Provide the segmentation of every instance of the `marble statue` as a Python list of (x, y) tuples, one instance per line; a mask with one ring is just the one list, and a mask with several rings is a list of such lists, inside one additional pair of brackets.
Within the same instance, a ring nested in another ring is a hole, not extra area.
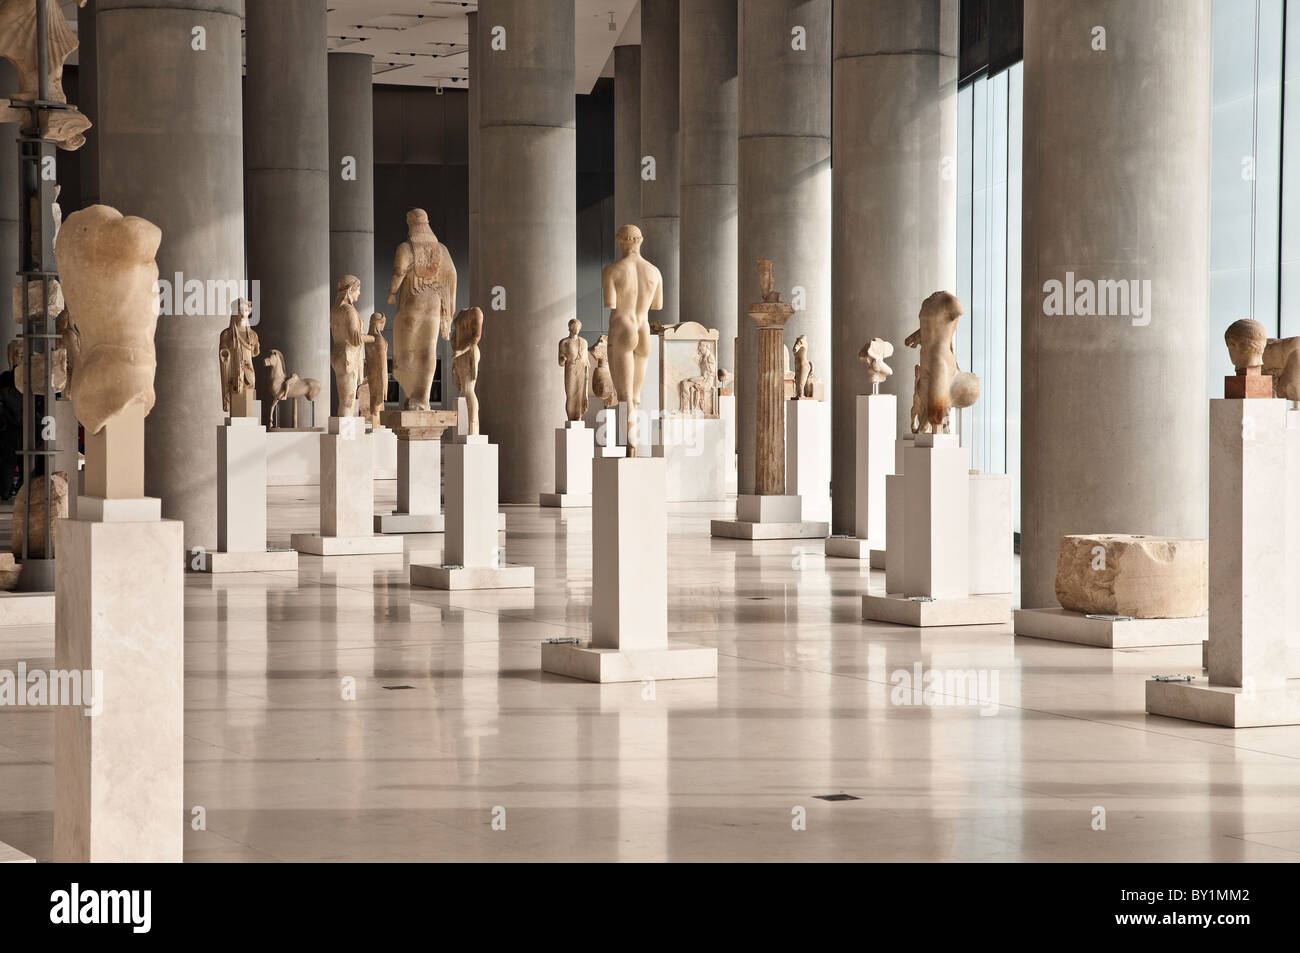
[[(54, 553), (46, 553), (44, 528), (46, 521), (46, 476), (40, 475), (31, 478), (20, 488), (14, 500), (11, 541), (11, 550), (14, 555), (21, 556), (28, 522), (32, 532), (27, 541), (27, 557), (31, 559), (53, 558)], [(50, 501), (50, 519), (66, 519), (69, 515), (68, 493), (69, 489), (67, 472), (59, 471), (54, 473), (49, 485)], [(51, 533), (51, 548), (53, 548), (53, 533)], [(27, 503), (30, 489), (30, 508)]]
[(578, 319), (574, 318), (568, 321), (568, 336), (560, 341), (558, 354), (559, 364), (564, 370), (564, 382), (566, 397), (566, 416), (569, 421), (578, 421), (584, 419), (588, 406), (588, 381), (589, 375), (588, 346), (586, 340), (580, 336), (582, 325)]
[(1295, 393), (1296, 384), (1295, 380), (1296, 368), (1300, 361), (1300, 337), (1289, 337), (1280, 339), (1268, 339), (1262, 354), (1262, 373), (1272, 378), (1273, 396), (1293, 400), (1297, 400), (1289, 393)]
[(892, 343), (880, 338), (874, 338), (860, 349), (858, 357), (866, 366), (871, 384), (873, 394), (878, 394), (880, 384), (894, 372), (886, 363), (886, 359), (892, 355), (894, 350)]
[(795, 375), (795, 399), (800, 399), (809, 396), (808, 385), (812, 370), (812, 363), (808, 360), (806, 335), (801, 334), (796, 338), (793, 348)]
[(595, 363), (591, 373), (591, 395), (602, 401), (606, 408), (615, 407), (619, 401), (608, 365), (608, 337), (602, 333), (589, 351), (589, 356)]
[(388, 386), (388, 368), (387, 363), (388, 345), (382, 333), (386, 325), (386, 316), (382, 313), (374, 312), (370, 319), (367, 344), (364, 357), (365, 375), (369, 405), (362, 408), (370, 419), (372, 428), (380, 427), (380, 415), (384, 408)]
[(1241, 319), (1230, 325), (1224, 335), (1230, 358), (1235, 370), (1242, 371), (1250, 367), (1262, 367), (1264, 363), (1263, 358), (1266, 346), (1269, 342), (1267, 331), (1261, 323), (1252, 319)]
[(252, 311), (250, 303), (240, 298), (235, 304), (228, 327), (222, 330), (219, 337), (219, 364), (221, 373), (223, 410), (227, 414), (231, 414), (232, 398), (247, 391), (256, 391), (256, 382), (253, 359), (260, 354), (259, 337), (248, 322)]
[(911, 428), (914, 433), (951, 433), (951, 410), (971, 406), (979, 397), (979, 380), (973, 373), (960, 371), (955, 357), (954, 338), (958, 320), (963, 314), (962, 306), (954, 295), (941, 291), (929, 296), (923, 303), (919, 314), (920, 328), (905, 340), (907, 347), (921, 347), (921, 358), (914, 377), (915, 384)]
[(1208, 566), (1209, 550), (1207, 539), (1102, 534), (1063, 536), (1060, 541), (1054, 591), (1062, 608), (1077, 613), (1130, 616), (1136, 619), (1202, 617), (1208, 612), (1209, 588)]
[(616, 238), (620, 259), (602, 269), (602, 282), (605, 307), (610, 308), (609, 356), (610, 372), (619, 401), (627, 404), (627, 451), (629, 457), (637, 457), (639, 445), (639, 408), (646, 369), (651, 350), (649, 311), (663, 309), (663, 280), (659, 269), (641, 256), (642, 234), (636, 226), (626, 224), (617, 231)]
[(0, 555), (0, 591), (12, 591), (16, 589), (19, 583), (22, 572), (22, 567), (15, 559), (14, 554), (9, 551), (2, 551)]
[(1273, 376), (1273, 384), (1276, 397), (1291, 401), (1294, 406), (1300, 405), (1300, 351), (1292, 351), (1281, 373)]
[(74, 378), (74, 373), (79, 356), (81, 344), (79, 332), (69, 312), (65, 309), (60, 315), (56, 323), (56, 332), (59, 336), (59, 346), (66, 354), (66, 372), (67, 386), (71, 388)]
[[(0, 0), (0, 58), (8, 59), (16, 71), (19, 92), (11, 98), (33, 102), (39, 95), (39, 53), (37, 41), (36, 6), (34, 0)], [(78, 46), (78, 39), (62, 12), (59, 0), (39, 0), (47, 5), (48, 55), (48, 93), (50, 101), (67, 102), (62, 86), (62, 75), (65, 61)], [(84, 133), (92, 123), (74, 107), (46, 110), (42, 113), (43, 137), (54, 141), (64, 150), (75, 151), (85, 143)], [(25, 132), (31, 132), (32, 113), (28, 110), (10, 106), (8, 96), (0, 98), (0, 123), (19, 123)], [(84, 6), (87, 0), (77, 0), (77, 6)]]
[(700, 341), (697, 346), (697, 360), (700, 371), (699, 375), (679, 381), (679, 405), (681, 413), (691, 415), (714, 414), (714, 393), (717, 388), (716, 361), (714, 350), (709, 341)]
[(155, 256), (163, 235), (158, 227), (140, 217), (126, 216), (108, 206), (94, 205), (71, 214), (61, 228), (54, 251), (69, 311), (76, 315), (81, 344), (71, 394), (75, 413), (89, 435), (98, 433), (108, 423), (132, 407), (147, 415), (155, 403), (154, 378), (156, 365), (154, 337), (160, 307), (156, 286), (158, 271)]
[(717, 378), (720, 395), (729, 396), (733, 394), (733, 385), (731, 373), (726, 368), (720, 368), (717, 373)]
[(23, 343), (21, 339), (16, 338), (9, 341), (7, 348), (7, 355), (9, 370), (14, 371), (19, 363), (22, 359), (23, 349)]
[[(50, 354), (50, 376), (52, 380), (52, 388), (46, 378), (46, 353), (33, 353), (31, 362), (32, 382), (32, 394), (39, 396), (48, 396), (51, 392), (55, 394), (68, 394), (69, 383), (68, 354), (63, 347), (55, 347)], [(27, 366), (24, 343), (18, 339), (17, 362), (14, 371), (15, 388), (21, 393), (25, 393), (27, 386)]]
[(364, 372), (364, 346), (366, 339), (360, 316), (354, 306), (360, 295), (361, 283), (355, 276), (346, 275), (338, 280), (336, 299), (330, 313), (331, 345), (331, 366), (335, 376), (339, 417), (349, 417), (354, 415), (357, 394)]
[(395, 319), (393, 375), (405, 395), (405, 410), (430, 410), (429, 398), (437, 364), (437, 336), (448, 339), (456, 299), (457, 275), (450, 253), (437, 239), (430, 226), (427, 213), (421, 209), (414, 209), (407, 213), (408, 241), (398, 247), (388, 297), (389, 304), (400, 301)]
[(457, 389), (466, 401), (469, 435), (478, 435), (480, 431), (479, 403), (476, 394), (476, 383), (479, 371), (480, 357), (479, 343), (482, 337), (484, 319), (482, 310), (476, 306), (460, 310), (453, 321), (450, 336), (452, 351), (452, 362), (453, 380)]
[(297, 428), (297, 398), (305, 397), (314, 405), (323, 387), (317, 379), (299, 377), (297, 373), (286, 374), (283, 355), (279, 350), (272, 349), (263, 361), (264, 366), (270, 370), (270, 392), (272, 400), (269, 419), (275, 423), (275, 410), (279, 402), (286, 399), (291, 401), (292, 415), (292, 427)]

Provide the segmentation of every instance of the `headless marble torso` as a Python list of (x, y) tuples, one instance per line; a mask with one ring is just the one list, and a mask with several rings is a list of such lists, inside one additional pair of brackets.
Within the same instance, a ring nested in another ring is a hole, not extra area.
[(637, 412), (651, 348), (648, 314), (652, 310), (661, 310), (663, 306), (663, 281), (659, 269), (641, 256), (637, 246), (626, 249), (623, 257), (605, 268), (601, 274), (605, 306), (611, 310), (609, 325), (609, 359), (610, 371), (619, 401), (628, 404), (628, 428), (627, 441), (629, 456), (635, 457), (638, 443)]

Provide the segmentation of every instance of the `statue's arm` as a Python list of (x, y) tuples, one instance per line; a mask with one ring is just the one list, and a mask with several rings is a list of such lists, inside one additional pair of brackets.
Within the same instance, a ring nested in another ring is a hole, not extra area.
[[(444, 280), (442, 284), (443, 292), (443, 314), (454, 314), (457, 297), (457, 288), (458, 278), (455, 266), (449, 251), (444, 246), (442, 260), (445, 264)], [(447, 338), (447, 333), (445, 329), (442, 337)], [(449, 327), (444, 323), (443, 328)]]
[(656, 269), (656, 286), (651, 310), (663, 310), (663, 282), (662, 275)]
[(904, 345), (911, 348), (916, 348), (920, 346), (921, 342), (921, 330), (917, 329), (905, 339)]
[(413, 253), (409, 243), (404, 242), (398, 248), (395, 258), (392, 279), (390, 283), (388, 298), (388, 303), (397, 303), (397, 294), (406, 276), (413, 264)]
[(602, 273), (603, 304), (606, 309), (612, 310), (617, 307), (617, 293), (613, 273), (611, 268), (607, 267)]

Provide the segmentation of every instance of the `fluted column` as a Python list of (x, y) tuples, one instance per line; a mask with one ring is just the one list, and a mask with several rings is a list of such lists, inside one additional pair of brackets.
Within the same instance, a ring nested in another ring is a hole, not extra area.
[(644, 255), (659, 268), (663, 277), (663, 308), (655, 319), (666, 326), (680, 321), (679, 301), (680, 285), (680, 229), (679, 28), (679, 0), (641, 0), (641, 152), (654, 159), (655, 176), (641, 181), (641, 225)]
[[(808, 334), (808, 356), (828, 389), (832, 386), (830, 352), (830, 248), (831, 0), (740, 0), (739, 7), (738, 297), (736, 313), (746, 313), (749, 303), (760, 300), (756, 262), (761, 257), (773, 260), (777, 287), (797, 309), (787, 325), (786, 344), (791, 347), (798, 334)], [(740, 321), (737, 376), (740, 493), (752, 493), (755, 455), (755, 382), (746, 377), (756, 362), (757, 334), (751, 322)]]
[[(260, 283), (259, 331), (263, 350), (280, 349), (288, 371), (325, 382), (331, 381), (329, 315), (337, 275), (330, 275), (328, 74), (325, 0), (257, 0), (246, 4), (247, 243), (249, 277)], [(323, 426), (334, 387), (322, 390), (316, 405), (316, 422)], [(263, 413), (268, 414), (271, 401), (263, 399)]]
[[(1061, 535), (1104, 532), (1197, 537), (1206, 535), (1208, 419), (1206, 385), (1212, 35), (1211, 0), (1093, 0), (1038, 0), (1025, 6), (1023, 221), (1021, 559), (1022, 604), (1027, 607), (1055, 606), (1054, 570)], [(1069, 309), (1061, 298), (1064, 287), (1071, 287)], [(1095, 316), (1104, 299), (1109, 316)]]
[(692, 320), (719, 330), (720, 365), (733, 369), (735, 339), (738, 330), (737, 291), (737, 216), (736, 197), (738, 129), (737, 28), (737, 0), (681, 0), (681, 88), (680, 311), (682, 320)]
[[(572, 0), (480, 0), (478, 32), (484, 39), (479, 75), (470, 79), (480, 84), (480, 281), (487, 294), (479, 385), (482, 426), (501, 446), (500, 499), (507, 502), (535, 502), (540, 491), (552, 482), (554, 459), (553, 429), (565, 418), (562, 377), (555, 365), (555, 349), (575, 311), (577, 294), (576, 246), (575, 8)], [(497, 30), (504, 50), (485, 41)]]
[(765, 312), (760, 305), (751, 314), (757, 321), (758, 348), (756, 410), (756, 449), (755, 494), (760, 495), (784, 495), (786, 491), (785, 403), (784, 392), (784, 328), (789, 315), (789, 308), (773, 312)]
[[(157, 400), (146, 421), (145, 490), (162, 500), (163, 516), (184, 521), (185, 546), (216, 548), (216, 429), (223, 417), (217, 355), (218, 332), (229, 322), (222, 295), (215, 294), (244, 279), (243, 130), (241, 111), (241, 0), (96, 0), (99, 165), (102, 203), (153, 222), (163, 231), (157, 258), (161, 280), (201, 281), (205, 286), (204, 310), (211, 299), (214, 313), (162, 315), (155, 334)], [(193, 48), (201, 34), (203, 50)]]
[(919, 354), (902, 343), (917, 328), (920, 303), (935, 290), (956, 291), (956, 185), (958, 0), (882, 0), (871, 3), (837, 3), (834, 10), (833, 275), (832, 497), (834, 533), (855, 533), (855, 483), (866, 475), (856, 473), (856, 397), (871, 390), (857, 354), (873, 336), (890, 341), (896, 350), (889, 362), (895, 373), (883, 388), (898, 395), (898, 433), (908, 433), (913, 377)]

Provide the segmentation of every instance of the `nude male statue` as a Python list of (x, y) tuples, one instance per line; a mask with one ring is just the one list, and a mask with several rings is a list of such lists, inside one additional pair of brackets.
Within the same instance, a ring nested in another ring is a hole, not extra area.
[(621, 259), (603, 268), (602, 275), (604, 305), (611, 310), (609, 325), (609, 365), (618, 400), (627, 404), (627, 448), (629, 457), (636, 457), (639, 443), (638, 413), (646, 369), (651, 350), (648, 311), (663, 309), (663, 280), (660, 270), (641, 256), (642, 233), (636, 226), (626, 225), (617, 230), (616, 239)]
[(370, 341), (365, 349), (365, 379), (368, 386), (369, 407), (362, 407), (362, 412), (370, 418), (372, 428), (380, 427), (380, 415), (384, 407), (388, 386), (387, 343), (382, 334), (386, 324), (386, 316), (382, 313), (376, 312), (371, 315), (369, 330)]
[(449, 339), (457, 288), (457, 274), (448, 249), (437, 240), (430, 226), (427, 211), (414, 209), (407, 213), (408, 241), (400, 245), (396, 254), (388, 299), (388, 303), (397, 303), (400, 290), (400, 303), (395, 317), (393, 374), (405, 395), (405, 410), (428, 410), (430, 392), (437, 364), (437, 335)]
[(476, 306), (460, 310), (453, 322), (450, 338), (453, 352), (452, 366), (454, 383), (466, 401), (469, 435), (480, 434), (479, 403), (476, 393), (476, 383), (479, 371), (480, 355), (479, 343), (482, 337), (484, 318), (482, 310)]
[(577, 421), (583, 419), (588, 407), (588, 345), (585, 339), (580, 336), (582, 325), (578, 319), (574, 318), (568, 322), (569, 335), (559, 342), (558, 358), (559, 366), (564, 368), (564, 378), (566, 395), (566, 416), (569, 421)]

